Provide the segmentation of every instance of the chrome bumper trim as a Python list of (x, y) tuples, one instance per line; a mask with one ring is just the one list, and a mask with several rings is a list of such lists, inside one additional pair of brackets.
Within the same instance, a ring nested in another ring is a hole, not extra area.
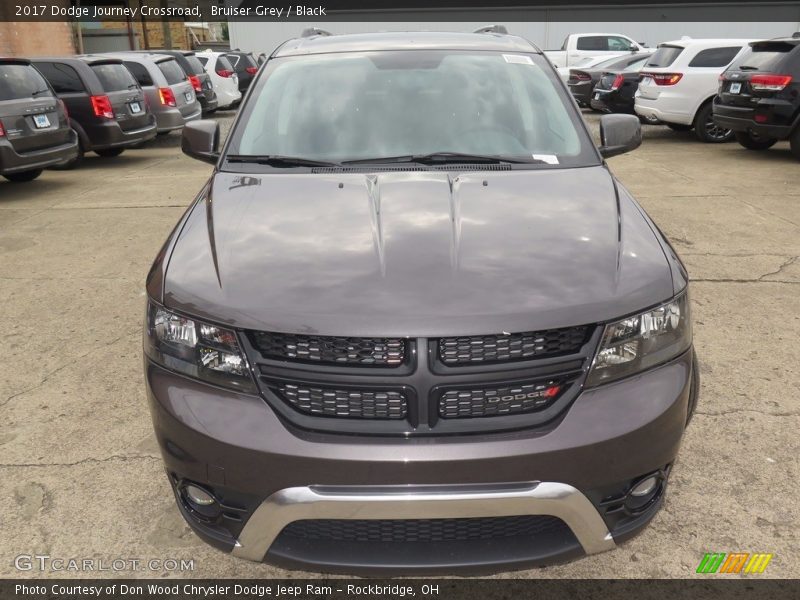
[(577, 489), (567, 484), (550, 482), (531, 482), (523, 485), (498, 489), (459, 491), (457, 485), (444, 488), (434, 486), (413, 488), (411, 492), (399, 491), (370, 491), (369, 487), (361, 488), (296, 487), (284, 489), (273, 494), (258, 507), (245, 525), (232, 552), (234, 556), (260, 562), (284, 527), (294, 521), (306, 519), (412, 519), (490, 517), (527, 515), (548, 515), (560, 518), (569, 526), (588, 555), (613, 549), (615, 543), (599, 513), (588, 499)]

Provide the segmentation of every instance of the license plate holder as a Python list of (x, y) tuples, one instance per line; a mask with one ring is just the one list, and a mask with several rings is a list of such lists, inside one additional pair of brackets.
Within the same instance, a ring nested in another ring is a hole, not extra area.
[(730, 84), (729, 93), (734, 94), (739, 94), (741, 90), (742, 85), (741, 82), (734, 82)]
[(129, 105), (131, 113), (133, 114), (137, 114), (141, 113), (142, 110), (141, 105), (139, 102), (131, 102)]
[(38, 129), (42, 129), (47, 128), (51, 126), (48, 116), (44, 114), (33, 115), (34, 126)]

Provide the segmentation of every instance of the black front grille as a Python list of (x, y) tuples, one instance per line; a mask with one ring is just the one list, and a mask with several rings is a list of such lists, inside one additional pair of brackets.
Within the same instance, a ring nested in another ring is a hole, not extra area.
[(485, 417), (528, 413), (542, 410), (548, 407), (559, 397), (565, 386), (555, 381), (542, 382), (486, 388), (449, 390), (440, 395), (438, 406), (439, 416), (445, 419)]
[(320, 387), (304, 384), (279, 383), (274, 387), (278, 394), (299, 411), (311, 415), (333, 417), (363, 419), (405, 419), (407, 412), (407, 400), (402, 391), (392, 390), (361, 390)]
[(336, 519), (318, 519), (294, 521), (283, 529), (281, 536), (311, 541), (404, 543), (417, 542), (451, 542), (501, 539), (521, 536), (527, 538), (549, 534), (571, 534), (569, 528), (560, 518), (544, 515), (521, 515), (523, 516), (428, 519), (362, 520)]
[(588, 339), (592, 328), (585, 326), (532, 332), (516, 333), (508, 335), (495, 335), (440, 338), (439, 343), (439, 356), (441, 361), (447, 365), (456, 365), (510, 361), (558, 356), (578, 352)]
[(300, 335), (266, 332), (251, 332), (249, 336), (252, 344), (259, 353), (266, 358), (336, 365), (396, 367), (402, 364), (406, 356), (406, 341), (401, 338), (367, 338)]

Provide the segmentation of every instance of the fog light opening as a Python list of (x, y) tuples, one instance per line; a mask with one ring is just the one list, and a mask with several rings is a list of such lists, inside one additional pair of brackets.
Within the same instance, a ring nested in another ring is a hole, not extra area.
[(657, 472), (643, 477), (634, 483), (628, 492), (625, 502), (625, 506), (628, 511), (635, 514), (644, 510), (650, 506), (658, 499), (661, 494), (665, 477), (662, 472)]
[(193, 483), (186, 482), (180, 487), (180, 494), (186, 507), (197, 517), (201, 520), (211, 521), (219, 517), (221, 508), (217, 500), (211, 492)]
[(641, 481), (632, 488), (629, 494), (634, 497), (645, 497), (651, 495), (652, 493), (657, 487), (659, 483), (659, 479), (655, 476), (649, 476)]

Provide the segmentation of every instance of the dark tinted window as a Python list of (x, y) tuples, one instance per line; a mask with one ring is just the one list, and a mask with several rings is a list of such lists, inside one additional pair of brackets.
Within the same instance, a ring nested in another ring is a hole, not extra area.
[(129, 89), (137, 84), (130, 72), (123, 64), (99, 64), (91, 67), (101, 84), (104, 91), (109, 92), (125, 90)]
[(124, 66), (129, 70), (140, 86), (153, 86), (154, 84), (151, 76), (145, 66), (139, 63), (125, 61)]
[(14, 64), (0, 64), (0, 101), (34, 97), (34, 93), (38, 97), (53, 96), (46, 80), (33, 66)]
[(583, 36), (578, 38), (576, 46), (577, 50), (596, 51), (608, 51), (608, 36)]
[(158, 63), (158, 67), (165, 77), (169, 85), (180, 83), (186, 80), (187, 76), (178, 63), (174, 60), (169, 60), (164, 62)]
[(745, 51), (742, 55), (731, 67), (731, 69), (738, 70), (743, 68), (746, 70), (759, 70), (768, 71), (779, 70), (783, 61), (796, 46), (785, 42), (768, 42), (766, 43), (760, 43)]
[(240, 57), (238, 55), (230, 54), (226, 54), (225, 56), (230, 62), (232, 66), (237, 67), (239, 62)]
[(195, 58), (200, 62), (204, 68), (207, 63), (209, 58), (197, 56)]
[(741, 49), (741, 46), (734, 46), (732, 47), (713, 48), (700, 51), (689, 63), (688, 67), (723, 67), (729, 64)]
[(193, 75), (199, 75), (204, 73), (204, 62), (201, 62), (198, 57), (191, 55), (193, 56), (185, 56), (186, 60), (191, 70)]
[(650, 67), (668, 67), (674, 62), (684, 49), (683, 47), (675, 46), (660, 46), (653, 54), (647, 62), (645, 66)]
[(36, 67), (45, 77), (50, 82), (56, 93), (79, 93), (85, 91), (83, 83), (74, 68), (62, 63), (51, 63), (36, 63)]
[(217, 58), (216, 67), (216, 71), (222, 70), (226, 70), (233, 71), (234, 68), (230, 61), (224, 56), (220, 56)]

